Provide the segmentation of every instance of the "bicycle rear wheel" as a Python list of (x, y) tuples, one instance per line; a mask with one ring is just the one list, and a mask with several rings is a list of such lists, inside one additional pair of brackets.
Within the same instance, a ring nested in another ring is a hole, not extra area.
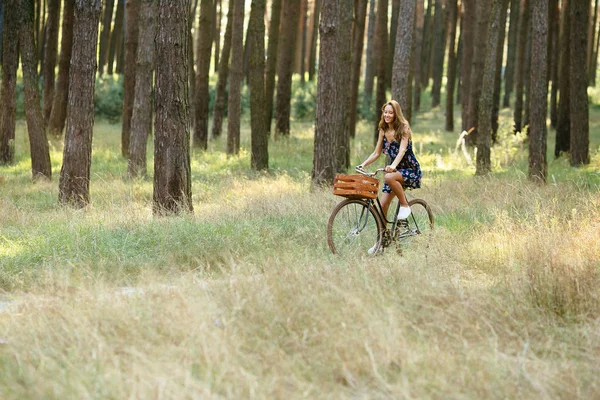
[(411, 214), (408, 218), (409, 230), (412, 235), (421, 235), (430, 233), (434, 227), (434, 217), (430, 207), (423, 199), (414, 199), (408, 202), (411, 209)]
[(373, 206), (371, 206), (364, 200), (349, 199), (341, 202), (335, 207), (328, 222), (327, 231), (328, 244), (333, 253), (344, 256), (376, 254), (381, 246), (381, 241), (383, 229), (381, 223)]

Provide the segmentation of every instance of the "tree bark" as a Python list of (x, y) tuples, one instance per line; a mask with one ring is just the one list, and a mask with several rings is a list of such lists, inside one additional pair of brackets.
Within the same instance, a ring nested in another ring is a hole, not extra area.
[(559, 0), (550, 0), (550, 4), (549, 6), (551, 11), (549, 23), (549, 30), (550, 34), (549, 39), (552, 43), (549, 55), (549, 59), (551, 59), (551, 72), (550, 70), (552, 84), (551, 88), (550, 105), (550, 126), (555, 129), (557, 124), (558, 104), (559, 70), (559, 29), (560, 25), (559, 20)]
[(381, 107), (386, 101), (386, 92), (387, 88), (386, 77), (386, 51), (388, 47), (387, 20), (388, 20), (387, 16), (388, 0), (378, 0), (376, 20), (376, 45), (375, 58), (377, 61), (377, 72), (376, 103), (375, 128), (373, 132), (373, 142), (376, 143), (378, 136), (378, 124), (381, 118), (382, 112)]
[(336, 164), (337, 168), (337, 172), (345, 172), (350, 165), (350, 145), (349, 122), (351, 110), (351, 78), (348, 77), (348, 68), (352, 63), (352, 39), (353, 5), (353, 0), (342, 0), (338, 2), (338, 22), (339, 26), (336, 32), (337, 40), (337, 55), (338, 57), (336, 70), (338, 98), (338, 101), (341, 112), (341, 116), (340, 129), (337, 131), (339, 136), (337, 141), (336, 154), (337, 159)]
[(502, 64), (504, 56), (504, 45), (506, 33), (506, 29), (507, 11), (509, 3), (509, 0), (502, 0), (501, 6), (500, 25), (500, 31), (498, 37), (496, 65), (495, 74), (492, 114), (491, 120), (492, 128), (492, 142), (497, 143), (497, 135), (499, 124), (499, 116), (501, 89), (501, 82)]
[(424, 17), (424, 27), (422, 47), (421, 74), (421, 85), (422, 89), (426, 89), (429, 86), (431, 53), (433, 36), (434, 29), (433, 20), (434, 16), (432, 15), (434, 6), (434, 0), (429, 0), (425, 16)]
[(508, 38), (506, 67), (504, 74), (504, 80), (505, 84), (504, 88), (503, 107), (509, 107), (511, 94), (514, 87), (514, 78), (516, 58), (518, 42), (518, 32), (521, 12), (520, 7), (521, 0), (510, 0), (510, 16)]
[(125, 44), (125, 53), (123, 91), (122, 125), (121, 146), (122, 157), (128, 157), (131, 128), (131, 119), (133, 108), (133, 103), (135, 92), (135, 85), (136, 77), (135, 73), (139, 31), (139, 16), (140, 0), (127, 0), (126, 5), (126, 21)]
[(268, 135), (265, 105), (265, 82), (264, 78), (265, 64), (264, 53), (265, 55), (265, 46), (264, 42), (265, 32), (264, 15), (266, 7), (266, 0), (252, 0), (250, 16), (248, 29), (249, 33), (249, 45), (250, 55), (249, 62), (250, 84), (251, 139), (251, 167), (256, 170), (268, 169)]
[(461, 112), (462, 120), (462, 129), (467, 131), (472, 127), (469, 117), (469, 110), (472, 62), (474, 54), (474, 46), (476, 11), (476, 5), (475, 0), (461, 0), (464, 8), (461, 34), (462, 40), (461, 75), (461, 83), (462, 89), (461, 100), (462, 108)]
[(92, 135), (94, 119), (94, 96), (98, 31), (101, 0), (75, 0), (74, 8), (73, 41), (69, 85), (68, 105), (65, 140), (62, 165), (59, 183), (59, 202), (78, 207), (85, 207), (89, 202), (90, 171), (92, 148)]
[(571, 61), (570, 24), (570, 14), (571, 0), (563, 0), (562, 4), (561, 17), (560, 53), (559, 78), (559, 98), (556, 128), (555, 149), (554, 154), (557, 159), (562, 152), (568, 152), (570, 149), (570, 129), (571, 125), (570, 118), (570, 65)]
[(276, 105), (276, 122), (275, 135), (289, 136), (290, 132), (291, 99), (292, 79), (292, 72), (293, 60), (295, 52), (296, 36), (296, 28), (298, 24), (300, 0), (284, 0), (283, 14), (281, 24), (281, 35), (277, 60), (277, 74), (278, 78), (277, 82)]
[(243, 78), (243, 40), (244, 6), (245, 0), (237, 0), (234, 2), (233, 15), (231, 59), (228, 103), (228, 120), (227, 151), (227, 155), (238, 155), (240, 146), (240, 129), (241, 107), (241, 89)]
[[(110, 42), (107, 64), (107, 74), (112, 75), (116, 57), (119, 52), (122, 45), (123, 39), (124, 12), (125, 6), (125, 0), (117, 0), (117, 6), (115, 14), (115, 20)], [(65, 0), (68, 1), (73, 1), (71, 0)]]
[(60, 10), (61, 4), (60, 0), (48, 0), (48, 16), (46, 26), (46, 34), (44, 55), (43, 72), (43, 113), (44, 125), (46, 125), (50, 117), (52, 106), (55, 81), (55, 70), (57, 58), (59, 23)]
[[(314, 6), (312, 20), (312, 31), (310, 45), (310, 52), (308, 70), (309, 76), (309, 80), (313, 82), (315, 74), (317, 42), (318, 38), (318, 31), (320, 12), (321, 0), (314, 0)], [(273, 0), (276, 1), (281, 2), (281, 0)]]
[(275, 77), (276, 73), (280, 25), (282, 0), (273, 0), (271, 4), (271, 20), (269, 25), (268, 42), (266, 68), (266, 79), (265, 83), (266, 89), (265, 93), (266, 99), (265, 100), (267, 130), (270, 132), (271, 128), (271, 123), (273, 115), (273, 102), (275, 86)]
[(526, 68), (526, 51), (529, 22), (529, 0), (522, 0), (520, 8), (521, 12), (518, 34), (518, 40), (516, 60), (515, 82), (516, 88), (514, 112), (514, 132), (520, 132), (522, 128), (523, 97)]
[(367, 33), (367, 41), (365, 66), (364, 87), (364, 92), (369, 105), (371, 104), (374, 84), (375, 68), (374, 62), (376, 51), (374, 40), (375, 40), (375, 23), (376, 19), (375, 6), (377, 0), (369, 0), (370, 4)]
[(214, 20), (213, 28), (214, 50), (214, 72), (218, 73), (220, 50), (221, 23), (222, 11), (222, 0), (214, 0), (213, 22)]
[(424, 0), (417, 0), (416, 4), (415, 19), (415, 51), (413, 63), (414, 63), (414, 93), (413, 108), (415, 113), (420, 110), (421, 88), (421, 68), (423, 45), (424, 23)]
[(209, 104), (209, 80), (211, 53), (211, 46), (213, 41), (212, 12), (213, 7), (212, 0), (201, 0), (200, 5), (200, 13), (198, 23), (198, 36), (196, 56), (196, 66), (197, 74), (196, 78), (195, 103), (195, 126), (193, 138), (193, 146), (203, 150), (207, 150), (208, 138)]
[(154, 39), (156, 31), (156, 19), (157, 9), (155, 0), (141, 0), (140, 9), (140, 17), (139, 40), (136, 61), (136, 83), (131, 126), (131, 136), (128, 166), (128, 176), (132, 178), (146, 177), (147, 173), (146, 159), (147, 155), (146, 151), (148, 138), (152, 128), (152, 103), (154, 60)]
[(312, 182), (317, 185), (331, 184), (337, 170), (336, 159), (337, 134), (341, 125), (341, 120), (339, 116), (341, 111), (337, 96), (337, 82), (336, 75), (338, 54), (337, 49), (337, 43), (338, 13), (336, 0), (323, 0), (323, 5), (319, 27), (320, 42), (319, 55), (319, 70), (317, 92), (317, 108), (315, 122), (315, 135), (312, 178)]
[(229, 8), (227, 16), (227, 20), (226, 29), (223, 42), (222, 53), (220, 59), (218, 77), (215, 96), (215, 101), (213, 109), (213, 115), (212, 136), (213, 138), (221, 136), (223, 118), (225, 109), (226, 89), (229, 71), (229, 64), (231, 49), (231, 42), (233, 15), (233, 8), (235, 0), (229, 0)]
[(411, 89), (410, 84), (413, 53), (413, 35), (415, 23), (414, 19), (415, 15), (416, 0), (403, 0), (400, 6), (399, 14), (400, 18), (396, 35), (396, 47), (394, 55), (394, 66), (392, 78), (392, 97), (397, 100), (400, 105), (406, 119), (410, 121), (412, 112), (410, 105), (411, 95)]
[(107, 62), (110, 35), (114, 8), (114, 0), (105, 0), (104, 11), (102, 22), (102, 27), (100, 35), (99, 47), (98, 66), (98, 70), (101, 77), (104, 72), (104, 68)]
[(583, 1), (572, 1), (570, 5), (570, 15), (571, 27), (578, 27), (570, 30), (570, 46), (571, 50), (570, 71), (570, 122), (571, 126), (570, 133), (570, 165), (577, 166), (590, 163), (589, 152), (589, 111), (587, 89), (588, 83), (586, 65), (587, 31), (587, 26), (589, 19), (589, 4)]
[(532, 58), (530, 86), (531, 102), (531, 118), (529, 128), (529, 164), (528, 175), (531, 180), (542, 183), (546, 183), (547, 172), (546, 147), (547, 129), (546, 123), (547, 109), (547, 97), (548, 93), (547, 70), (548, 66), (547, 62), (548, 22), (548, 0), (532, 0), (532, 46), (531, 50)]
[(349, 134), (351, 138), (355, 138), (356, 128), (356, 123), (358, 100), (358, 95), (360, 80), (360, 73), (362, 61), (362, 56), (364, 44), (364, 38), (367, 6), (368, 0), (355, 0), (354, 3), (355, 18), (353, 26), (352, 53), (351, 80), (351, 105), (349, 119)]
[[(2, 53), (2, 81), (0, 93), (0, 164), (5, 165), (14, 163), (16, 115), (16, 79), (19, 57), (19, 22), (17, 18), (5, 18), (2, 37), (3, 44)], [(16, 10), (19, 5), (19, 0), (5, 0), (6, 9)]]
[(448, 37), (449, 42), (448, 57), (447, 83), (446, 90), (446, 112), (445, 127), (446, 131), (451, 132), (454, 130), (454, 92), (456, 80), (456, 57), (455, 44), (456, 38), (457, 16), (458, 18), (457, 0), (448, 0), (447, 4), (449, 28)]
[[(479, 8), (478, 14), (482, 17), (485, 15), (485, 20), (490, 22), (487, 31), (485, 49), (484, 69), (481, 84), (481, 95), (479, 99), (478, 118), (477, 153), (476, 160), (476, 175), (485, 175), (489, 173), (491, 169), (490, 150), (490, 142), (492, 129), (491, 124), (491, 113), (493, 101), (493, 95), (495, 80), (495, 72), (497, 61), (498, 42), (499, 42), (501, 16), (503, 4), (503, 0), (492, 0), (491, 12), (487, 18), (488, 8), (483, 9)], [(481, 29), (478, 29), (478, 35), (482, 34)], [(472, 85), (477, 84), (473, 80)]]
[(55, 90), (49, 121), (48, 128), (49, 133), (57, 137), (61, 136), (64, 129), (67, 115), (67, 109), (69, 90), (70, 71), (72, 51), (73, 36), (74, 0), (65, 0), (64, 5), (62, 25), (61, 51), (59, 59), (59, 67)]
[(27, 129), (29, 137), (32, 168), (32, 176), (34, 180), (45, 178), (49, 180), (52, 176), (48, 142), (47, 140), (40, 102), (38, 87), (37, 60), (37, 50), (34, 43), (34, 0), (20, 0), (20, 14), (19, 42), (20, 46), (23, 75), (25, 108), (27, 124)]
[(157, 33), (155, 37), (156, 75), (154, 162), (153, 211), (155, 215), (160, 215), (193, 211), (191, 183), (188, 89), (188, 35), (189, 0), (158, 0)]
[(386, 52), (387, 65), (386, 70), (386, 77), (388, 77), (388, 85), (391, 85), (395, 52), (396, 42), (396, 35), (398, 28), (399, 11), (400, 5), (400, 0), (391, 0), (391, 12), (389, 38), (388, 48)]
[(442, 0), (435, 0), (435, 11), (434, 22), (435, 30), (433, 44), (433, 55), (432, 66), (433, 72), (432, 76), (433, 80), (432, 89), (432, 107), (436, 107), (440, 105), (441, 101), (441, 88), (444, 62), (445, 48), (445, 44), (443, 32), (443, 12)]

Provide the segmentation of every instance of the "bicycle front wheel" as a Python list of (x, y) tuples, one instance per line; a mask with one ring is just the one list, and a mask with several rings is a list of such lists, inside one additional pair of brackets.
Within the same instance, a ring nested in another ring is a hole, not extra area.
[(411, 214), (408, 218), (409, 228), (411, 235), (428, 234), (433, 230), (434, 224), (434, 219), (433, 214), (428, 204), (423, 199), (414, 199), (408, 202), (411, 209)]
[(349, 199), (343, 201), (336, 206), (331, 215), (328, 222), (327, 233), (328, 243), (332, 253), (344, 256), (376, 254), (381, 246), (383, 229), (378, 215), (373, 206), (363, 200)]

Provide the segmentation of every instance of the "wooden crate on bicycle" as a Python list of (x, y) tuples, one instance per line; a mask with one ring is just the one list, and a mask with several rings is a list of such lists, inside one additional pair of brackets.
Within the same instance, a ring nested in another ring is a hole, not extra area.
[(339, 196), (356, 199), (365, 198), (374, 199), (378, 197), (379, 179), (358, 174), (344, 175), (346, 174), (337, 174), (334, 180), (334, 185), (333, 194)]

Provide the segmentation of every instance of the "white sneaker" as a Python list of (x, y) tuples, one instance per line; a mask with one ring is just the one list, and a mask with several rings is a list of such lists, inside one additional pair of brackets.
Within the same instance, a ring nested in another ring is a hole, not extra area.
[(411, 211), (410, 207), (405, 207), (401, 206), (397, 217), (399, 220), (406, 219), (410, 216), (411, 212)]
[(368, 250), (368, 254), (371, 255), (375, 253), (377, 249), (378, 245), (377, 242), (375, 245)]

